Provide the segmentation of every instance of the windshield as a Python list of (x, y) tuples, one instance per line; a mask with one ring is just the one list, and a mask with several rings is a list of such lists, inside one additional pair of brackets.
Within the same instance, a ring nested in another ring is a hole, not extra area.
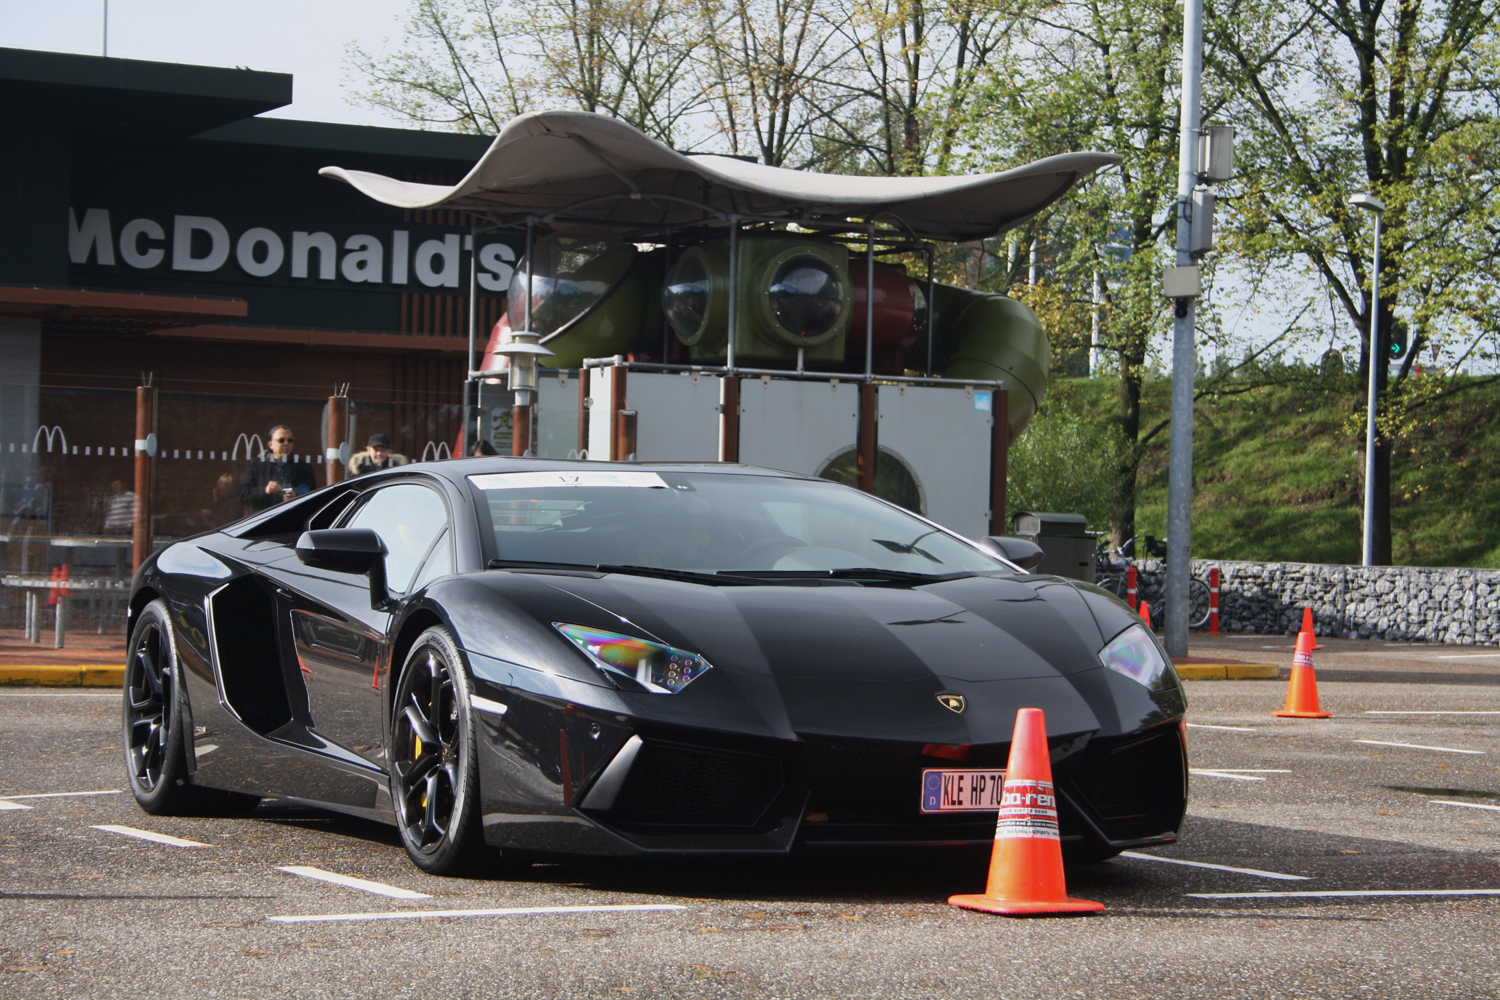
[(470, 482), (481, 492), (495, 537), (495, 556), (503, 562), (627, 566), (700, 573), (819, 574), (855, 569), (935, 576), (1002, 571), (1009, 567), (956, 537), (855, 490), (828, 482), (767, 476), (704, 473), (567, 471), (470, 475)]

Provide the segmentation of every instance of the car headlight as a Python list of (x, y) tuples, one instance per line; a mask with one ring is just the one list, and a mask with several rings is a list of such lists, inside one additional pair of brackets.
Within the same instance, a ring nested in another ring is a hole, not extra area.
[(1154, 639), (1142, 625), (1131, 625), (1109, 642), (1098, 654), (1103, 665), (1148, 687), (1153, 686), (1166, 671), (1168, 664)]
[(589, 657), (596, 667), (604, 671), (632, 679), (652, 693), (675, 694), (713, 667), (702, 656), (659, 643), (624, 634), (554, 621), (553, 626)]

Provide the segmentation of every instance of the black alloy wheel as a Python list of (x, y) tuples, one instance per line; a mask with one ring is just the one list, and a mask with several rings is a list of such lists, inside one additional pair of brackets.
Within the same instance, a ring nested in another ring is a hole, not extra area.
[(158, 598), (141, 610), (131, 637), (124, 681), (123, 716), (123, 745), (127, 774), (134, 797), (144, 812), (160, 815), (202, 815), (223, 816), (246, 815), (260, 802), (259, 796), (199, 787), (190, 783), (187, 759), (188, 725), (179, 691), (174, 642), (166, 602)]
[(173, 654), (166, 605), (158, 599), (141, 612), (131, 642), (124, 683), (124, 745), (128, 775), (137, 800), (148, 812), (166, 811), (172, 788), (180, 774), (177, 725), (175, 672), (172, 668)]
[(401, 673), (393, 707), (391, 759), (391, 791), (403, 844), (415, 865), (432, 874), (451, 875), (469, 872), (482, 855), (483, 837), (479, 816), (477, 766), (470, 706), (471, 685), (456, 646), (446, 630), (437, 626), (424, 632), (412, 646)]

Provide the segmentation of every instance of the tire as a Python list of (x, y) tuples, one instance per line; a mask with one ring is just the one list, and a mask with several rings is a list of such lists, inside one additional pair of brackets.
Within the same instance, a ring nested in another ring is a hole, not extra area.
[(125, 673), (122, 715), (125, 765), (131, 790), (139, 806), (148, 813), (158, 815), (246, 815), (261, 801), (255, 796), (192, 786), (187, 763), (188, 736), (180, 689), (174, 637), (165, 600), (157, 599), (143, 608), (132, 633)]
[(1201, 629), (1207, 626), (1210, 610), (1210, 591), (1208, 585), (1196, 578), (1191, 578), (1189, 584), (1188, 602), (1189, 606), (1189, 620), (1188, 624), (1190, 629)]
[(402, 843), (414, 865), (435, 875), (464, 875), (479, 871), (485, 855), (480, 810), (475, 733), (470, 710), (471, 684), (458, 649), (446, 629), (433, 626), (418, 637), (407, 656), (398, 681), (390, 741), (391, 793)]

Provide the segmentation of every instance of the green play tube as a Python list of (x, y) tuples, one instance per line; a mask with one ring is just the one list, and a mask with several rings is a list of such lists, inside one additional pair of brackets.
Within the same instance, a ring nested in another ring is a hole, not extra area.
[[(1050, 343), (1035, 313), (1022, 302), (998, 294), (975, 291), (940, 283), (934, 287), (934, 310), (935, 357), (941, 377), (952, 379), (1005, 380), (1009, 391), (1008, 414), (1011, 440), (1015, 439), (1032, 419), (1045, 393), (1050, 361)], [(910, 357), (923, 345), (917, 344)]]

